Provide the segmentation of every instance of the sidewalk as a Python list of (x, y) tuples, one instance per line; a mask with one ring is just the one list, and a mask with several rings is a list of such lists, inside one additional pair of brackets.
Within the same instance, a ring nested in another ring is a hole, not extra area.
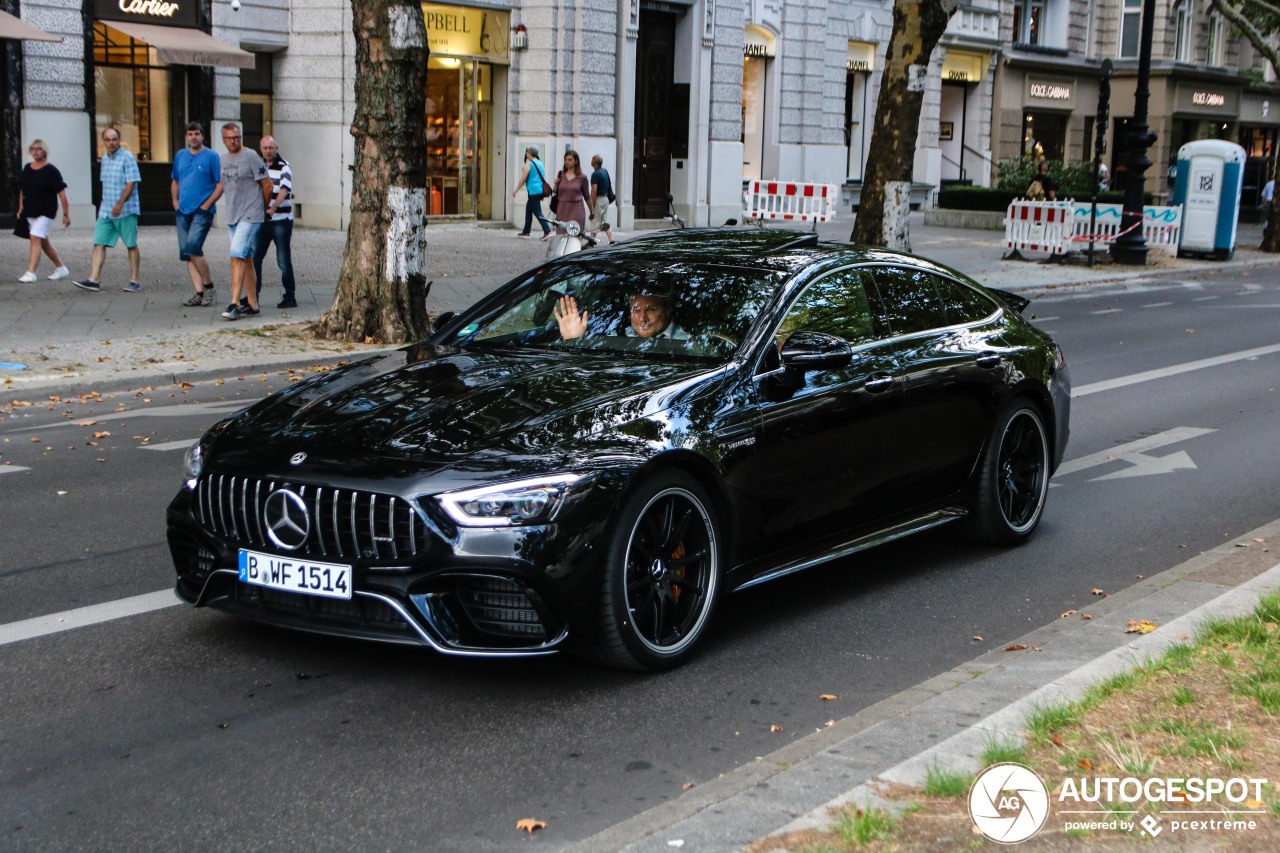
[[(276, 369), (347, 357), (378, 346), (313, 340), (303, 331), (331, 305), (345, 245), (346, 233), (298, 228), (293, 239), (298, 308), (281, 311), (274, 307), (281, 297), (273, 253), (264, 264), (263, 315), (228, 323), (219, 316), (230, 300), (227, 229), (214, 228), (205, 245), (217, 290), (214, 306), (186, 309), (179, 304), (193, 291), (171, 227), (140, 228), (143, 291), (134, 295), (120, 290), (128, 277), (127, 255), (120, 245), (109, 251), (101, 293), (81, 291), (68, 280), (53, 283), (44, 278), (52, 269), (42, 258), (39, 282), (23, 285), (15, 280), (25, 270), (27, 242), (12, 237), (0, 241), (0, 364), (0, 387), (25, 393), (100, 390), (186, 381), (227, 373)], [(1229, 262), (1180, 260), (1153, 249), (1148, 267), (1004, 261), (1003, 233), (924, 226), (922, 214), (914, 214), (911, 229), (914, 252), (958, 269), (991, 286), (1022, 291), (1073, 284), (1140, 278), (1155, 272), (1270, 263), (1275, 257), (1257, 251), (1262, 225), (1242, 226), (1235, 258)], [(458, 310), (543, 259), (545, 243), (515, 239), (515, 229), (468, 223), (429, 225), (427, 278), (434, 281), (427, 300), (429, 311)], [(86, 226), (55, 233), (52, 238), (73, 279), (87, 277), (93, 232)], [(817, 229), (825, 239), (848, 240), (853, 216), (845, 214)], [(631, 235), (614, 231), (620, 241)]]

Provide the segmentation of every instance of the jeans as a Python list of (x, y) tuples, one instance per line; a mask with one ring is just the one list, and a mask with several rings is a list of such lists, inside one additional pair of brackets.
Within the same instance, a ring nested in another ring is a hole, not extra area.
[(291, 218), (264, 222), (258, 233), (256, 252), (253, 257), (257, 290), (260, 295), (262, 287), (262, 264), (271, 243), (275, 242), (277, 264), (281, 274), (283, 294), (286, 299), (295, 298), (295, 280), (291, 255), (291, 239), (294, 222)]
[(541, 197), (530, 196), (526, 203), (524, 228), (521, 233), (526, 235), (530, 233), (532, 219), (536, 216), (542, 228), (544, 234), (548, 233), (551, 229), (543, 215), (541, 205), (542, 200)]
[(186, 261), (193, 257), (202, 257), (204, 243), (213, 220), (213, 213), (203, 209), (198, 209), (189, 214), (185, 214), (179, 211), (175, 213), (180, 260)]

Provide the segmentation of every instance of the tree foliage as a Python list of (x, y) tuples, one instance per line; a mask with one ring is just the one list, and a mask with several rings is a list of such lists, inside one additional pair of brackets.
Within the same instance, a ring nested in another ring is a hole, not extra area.
[[(1280, 5), (1262, 0), (1211, 0), (1210, 6), (1232, 24), (1234, 28), (1248, 39), (1256, 50), (1268, 60), (1276, 74), (1280, 78), (1280, 40), (1276, 39), (1280, 32)], [(1280, 205), (1273, 202), (1270, 207), (1261, 247), (1263, 251), (1280, 252)], [(1275, 162), (1273, 158), (1271, 178), (1275, 176)]]
[(910, 250), (907, 217), (919, 123), (929, 59), (958, 5), (958, 0), (895, 0), (893, 8), (893, 29), (887, 49), (857, 217), (851, 237), (854, 242)]
[(355, 110), (351, 132), (355, 139), (351, 212), (343, 263), (333, 303), (314, 329), (319, 337), (354, 341), (409, 342), (425, 336), (430, 329), (425, 304), (425, 217), (427, 210), (425, 163), (425, 78), (429, 50), (421, 5), (411, 0), (351, 0), (356, 51)]

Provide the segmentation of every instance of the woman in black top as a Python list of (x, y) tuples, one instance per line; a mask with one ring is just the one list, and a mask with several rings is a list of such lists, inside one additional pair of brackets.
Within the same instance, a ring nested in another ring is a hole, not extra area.
[(57, 168), (47, 160), (48, 149), (44, 141), (37, 139), (32, 142), (29, 149), (33, 161), (24, 166), (20, 179), (20, 192), (17, 216), (26, 219), (29, 227), (30, 249), (28, 271), (17, 279), (22, 282), (33, 282), (37, 280), (36, 270), (42, 250), (56, 268), (49, 278), (54, 281), (66, 277), (70, 274), (47, 236), (60, 203), (64, 228), (70, 226), (69, 205), (65, 190), (67, 186)]

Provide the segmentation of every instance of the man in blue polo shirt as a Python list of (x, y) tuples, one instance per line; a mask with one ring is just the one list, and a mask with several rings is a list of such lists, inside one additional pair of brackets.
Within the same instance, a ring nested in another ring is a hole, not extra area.
[(208, 264), (203, 254), (203, 247), (216, 210), (215, 204), (222, 194), (220, 157), (204, 145), (202, 125), (196, 121), (186, 125), (186, 147), (175, 156), (171, 178), (171, 194), (176, 220), (180, 259), (185, 261), (196, 294), (181, 304), (188, 307), (213, 305), (215, 300), (214, 289)]
[(141, 180), (140, 173), (136, 160), (130, 152), (121, 148), (121, 140), (118, 130), (113, 127), (106, 127), (101, 134), (105, 151), (101, 159), (100, 174), (102, 193), (98, 218), (95, 229), (90, 278), (73, 282), (80, 289), (96, 292), (101, 291), (100, 278), (108, 249), (119, 241), (123, 242), (127, 250), (131, 274), (130, 281), (123, 288), (126, 293), (140, 291), (140, 255), (137, 244), (140, 209), (137, 187)]

